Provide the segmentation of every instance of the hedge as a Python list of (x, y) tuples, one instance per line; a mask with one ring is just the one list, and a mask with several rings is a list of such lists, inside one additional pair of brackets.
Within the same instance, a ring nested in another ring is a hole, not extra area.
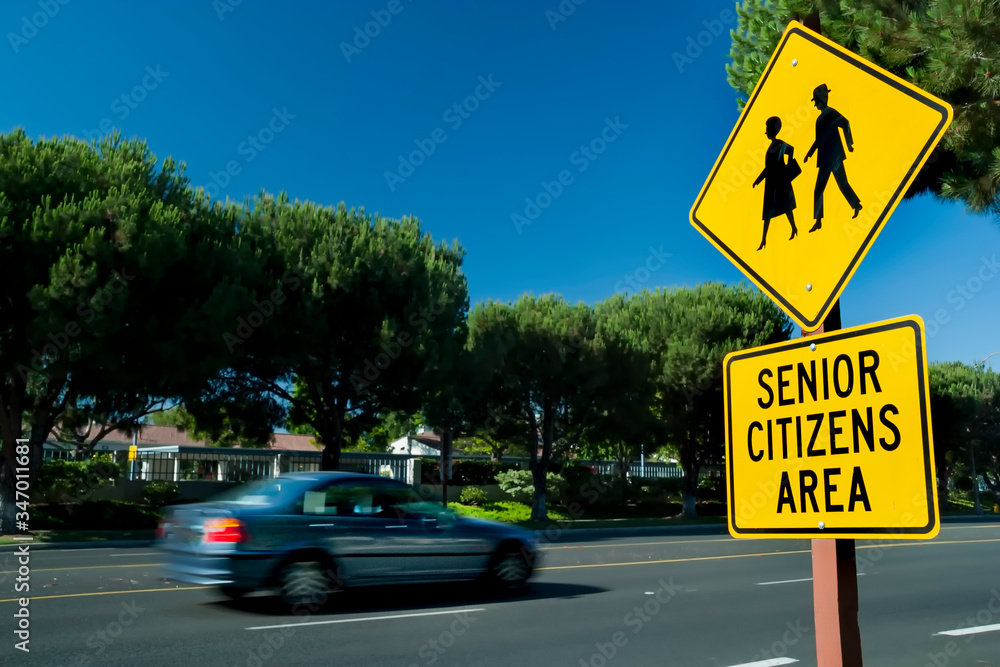
[(119, 530), (156, 528), (159, 514), (155, 509), (133, 503), (109, 500), (98, 500), (72, 504), (62, 504), (32, 505), (29, 509), (31, 527), (37, 529)]
[[(484, 485), (496, 484), (496, 474), (509, 470), (519, 469), (518, 464), (477, 460), (472, 460), (463, 459), (452, 462), (452, 477), (448, 483), (457, 486)], [(441, 484), (440, 473), (440, 461), (432, 458), (421, 458), (421, 480), (423, 484), (436, 485)]]

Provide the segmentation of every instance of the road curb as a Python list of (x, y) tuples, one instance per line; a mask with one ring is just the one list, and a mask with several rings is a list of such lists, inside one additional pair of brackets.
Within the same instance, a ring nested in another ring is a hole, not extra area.
[(149, 547), (153, 546), (153, 540), (112, 540), (108, 541), (78, 542), (39, 542), (25, 541), (18, 544), (0, 545), (0, 552), (4, 551), (17, 550), (20, 546), (29, 545), (32, 551), (44, 549), (64, 549), (127, 548)]
[(584, 539), (619, 538), (636, 537), (690, 535), (728, 535), (728, 529), (726, 524), (700, 524), (681, 526), (660, 526), (580, 529), (572, 528), (563, 529), (556, 523), (551, 528), (534, 531), (541, 541), (554, 543), (580, 541)]

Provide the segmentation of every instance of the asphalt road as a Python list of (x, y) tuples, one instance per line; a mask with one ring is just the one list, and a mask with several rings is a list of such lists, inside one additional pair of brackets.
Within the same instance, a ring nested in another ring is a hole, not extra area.
[[(30, 557), (30, 653), (15, 650), (17, 558), (9, 548), (0, 552), (0, 663), (13, 665), (244, 666), (440, 666), (583, 665), (661, 666), (816, 665), (809, 542), (801, 540), (736, 540), (720, 535), (584, 539), (550, 546), (527, 594), (498, 600), (481, 597), (474, 587), (453, 585), (361, 590), (344, 594), (332, 609), (302, 617), (283, 614), (270, 597), (256, 596), (238, 603), (224, 601), (211, 590), (163, 581), (158, 565), (162, 557), (152, 549), (35, 550)], [(884, 667), (1000, 666), (1000, 524), (948, 526), (931, 542), (858, 541), (860, 617), (866, 665)], [(940, 634), (974, 625), (976, 633), (956, 636)]]

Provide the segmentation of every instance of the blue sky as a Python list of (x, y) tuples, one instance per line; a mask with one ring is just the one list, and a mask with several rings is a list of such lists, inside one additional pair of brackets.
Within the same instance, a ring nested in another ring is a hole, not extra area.
[[(473, 302), (555, 292), (573, 301), (596, 302), (627, 287), (626, 277), (639, 287), (690, 285), (709, 280), (740, 282), (745, 278), (689, 224), (688, 212), (739, 114), (724, 71), (734, 19), (732, 0), (664, 3), (585, 0), (563, 17), (558, 0), (486, 2), (368, 1), (270, 3), (224, 0), (123, 3), (94, 0), (4, 2), (0, 15), (6, 42), (0, 49), (6, 94), (0, 109), (0, 132), (22, 127), (32, 137), (60, 135), (97, 136), (103, 124), (146, 139), (159, 158), (170, 155), (185, 162), (194, 185), (210, 186), (211, 194), (241, 200), (262, 188), (325, 204), (345, 203), (387, 216), (416, 215), (435, 239), (457, 240), (468, 250), (465, 267)], [(928, 358), (972, 362), (1000, 349), (1000, 268), (989, 263), (1000, 254), (1000, 227), (991, 219), (967, 215), (962, 207), (925, 198), (901, 204), (841, 297), (845, 328), (914, 313), (928, 321)], [(555, 195), (533, 222), (518, 229), (512, 221), (545, 187)], [(603, 134), (607, 141), (601, 154), (579, 152)], [(424, 146), (411, 173), (399, 160)], [(695, 57), (679, 65), (675, 56), (690, 48)]]

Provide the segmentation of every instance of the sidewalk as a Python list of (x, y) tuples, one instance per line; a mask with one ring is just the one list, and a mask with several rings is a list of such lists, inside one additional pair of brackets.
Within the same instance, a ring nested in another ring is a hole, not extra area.
[[(551, 528), (535, 530), (543, 544), (555, 545), (597, 539), (613, 539), (635, 537), (676, 536), (724, 536), (729, 534), (727, 524), (697, 524), (666, 526), (636, 526), (589, 528), (562, 528), (558, 522), (553, 521)], [(115, 540), (105, 540), (52, 542), (24, 541), (19, 544), (30, 544), (32, 550), (46, 549), (129, 548), (151, 547), (155, 541), (151, 537), (147, 539)], [(982, 515), (964, 515), (944, 516), (941, 520), (941, 524), (968, 523), (1000, 523), (1000, 515), (986, 514)], [(0, 552), (18, 549), (18, 544), (5, 544), (0, 546)]]

